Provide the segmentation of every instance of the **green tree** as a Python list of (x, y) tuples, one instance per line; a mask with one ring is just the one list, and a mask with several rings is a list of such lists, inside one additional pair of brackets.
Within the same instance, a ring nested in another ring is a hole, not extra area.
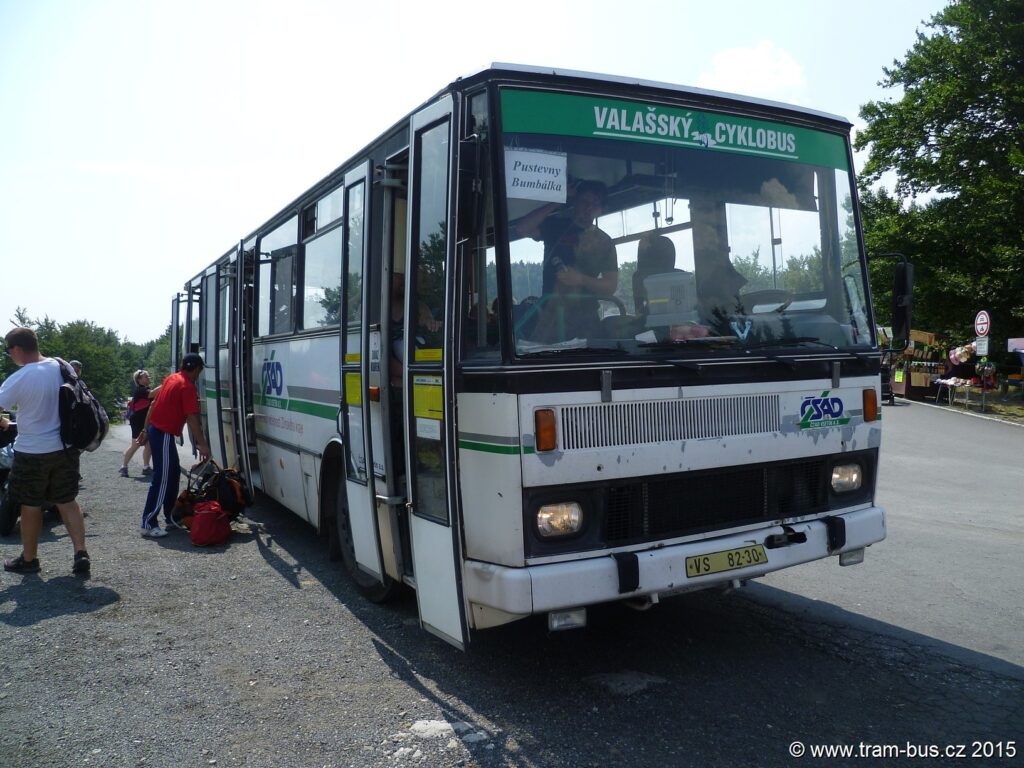
[(319, 304), (324, 310), (325, 316), (317, 323), (322, 326), (331, 326), (339, 324), (341, 315), (341, 287), (324, 287), (324, 293), (322, 297), (317, 300)]
[[(32, 318), (24, 308), (17, 308), (11, 325), (30, 327), (37, 333), (41, 353), (49, 357), (61, 357), (67, 360), (78, 359), (83, 365), (83, 379), (111, 416), (116, 417), (120, 412), (119, 402), (127, 397), (131, 381), (131, 373), (134, 369), (124, 356), (125, 347), (114, 330), (104, 329), (89, 321), (80, 320), (61, 325), (46, 316), (41, 320)], [(0, 377), (5, 378), (17, 369), (9, 358), (4, 357), (0, 366)]]
[[(881, 86), (903, 89), (900, 99), (867, 103), (860, 112), (868, 127), (856, 137), (855, 147), (870, 150), (861, 181), (862, 210), (869, 253), (901, 251), (916, 263), (915, 326), (950, 333), (954, 340), (970, 337), (973, 314), (985, 307), (993, 316), (994, 349), (1005, 350), (1005, 337), (1024, 335), (1024, 3), (1004, 0), (957, 0), (930, 19), (905, 58), (885, 70)], [(891, 283), (892, 261), (880, 260), (871, 264), (880, 319), (889, 313), (880, 303)], [(895, 197), (868, 189), (888, 171), (896, 173)], [(927, 196), (926, 204), (913, 205), (915, 196)]]
[(779, 285), (794, 295), (813, 293), (823, 291), (824, 277), (821, 252), (819, 246), (814, 246), (811, 254), (787, 257), (785, 266), (780, 275)]
[[(110, 414), (117, 414), (120, 410), (117, 402), (124, 398), (130, 381), (130, 372), (120, 354), (121, 348), (120, 341), (116, 332), (98, 327), (94, 323), (82, 320), (60, 326), (60, 337), (65, 359), (77, 359), (83, 364), (82, 377)], [(55, 353), (44, 349), (47, 356)]]
[[(146, 344), (146, 353), (141, 366), (150, 373), (152, 382), (156, 385), (162, 382), (164, 378), (171, 373), (171, 356), (172, 351), (170, 337), (171, 326), (169, 324), (164, 333), (157, 339)], [(179, 330), (179, 339), (184, 331), (183, 326)]]
[(748, 256), (737, 255), (733, 260), (733, 266), (747, 281), (743, 291), (747, 292), (774, 288), (772, 272), (768, 267), (760, 263), (760, 246)]

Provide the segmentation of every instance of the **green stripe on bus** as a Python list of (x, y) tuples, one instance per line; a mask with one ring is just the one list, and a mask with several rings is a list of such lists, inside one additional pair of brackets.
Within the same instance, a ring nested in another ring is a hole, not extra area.
[(459, 440), (458, 446), (462, 449), (501, 454), (515, 455), (520, 453), (520, 445), (503, 445), (466, 440)]
[(335, 420), (339, 411), (339, 407), (293, 399), (288, 402), (287, 410), (325, 419)]
[(336, 420), (339, 410), (339, 406), (332, 406), (300, 400), (275, 397), (259, 394), (254, 396), (254, 401), (256, 405), (308, 415), (331, 420)]

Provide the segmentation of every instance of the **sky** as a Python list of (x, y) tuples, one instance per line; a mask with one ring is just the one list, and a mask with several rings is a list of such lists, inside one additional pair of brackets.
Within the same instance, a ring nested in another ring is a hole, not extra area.
[(32, 318), (49, 317), (61, 324), (84, 319), (139, 344), (159, 337), (169, 324), (171, 299), (187, 280), (450, 81), (499, 61), (597, 72), (713, 89), (787, 102), (846, 117), (857, 127), (864, 102), (897, 99), (900, 93), (879, 87), (886, 67), (903, 58), (928, 20), (946, 5), (945, 0), (776, 0), (611, 2), (602, 0), (470, 4), (445, 0), (353, 4), (320, 0), (0, 0), (0, 321), (9, 328), (19, 306)]

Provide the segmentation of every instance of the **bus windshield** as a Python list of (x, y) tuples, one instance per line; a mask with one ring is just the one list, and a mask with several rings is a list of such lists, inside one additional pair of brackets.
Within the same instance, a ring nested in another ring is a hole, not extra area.
[(518, 356), (578, 350), (640, 356), (663, 354), (660, 350), (692, 347), (706, 353), (752, 346), (826, 345), (840, 348), (873, 346), (874, 338), (853, 212), (852, 176), (844, 136), (776, 121), (605, 98), (506, 88), (501, 97), (505, 177), (504, 204), (508, 224), (513, 333)]

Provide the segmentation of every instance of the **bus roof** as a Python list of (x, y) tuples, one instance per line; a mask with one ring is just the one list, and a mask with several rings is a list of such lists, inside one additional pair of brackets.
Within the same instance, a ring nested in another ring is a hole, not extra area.
[(796, 105), (737, 94), (674, 84), (665, 82), (567, 69), (495, 62), (488, 69), (477, 71), (463, 80), (492, 74), (500, 71), (521, 73), (530, 75), (592, 80), (600, 82), (668, 91), (705, 98), (710, 98), (759, 105), (775, 110), (780, 109), (851, 126), (850, 121), (841, 116)]

